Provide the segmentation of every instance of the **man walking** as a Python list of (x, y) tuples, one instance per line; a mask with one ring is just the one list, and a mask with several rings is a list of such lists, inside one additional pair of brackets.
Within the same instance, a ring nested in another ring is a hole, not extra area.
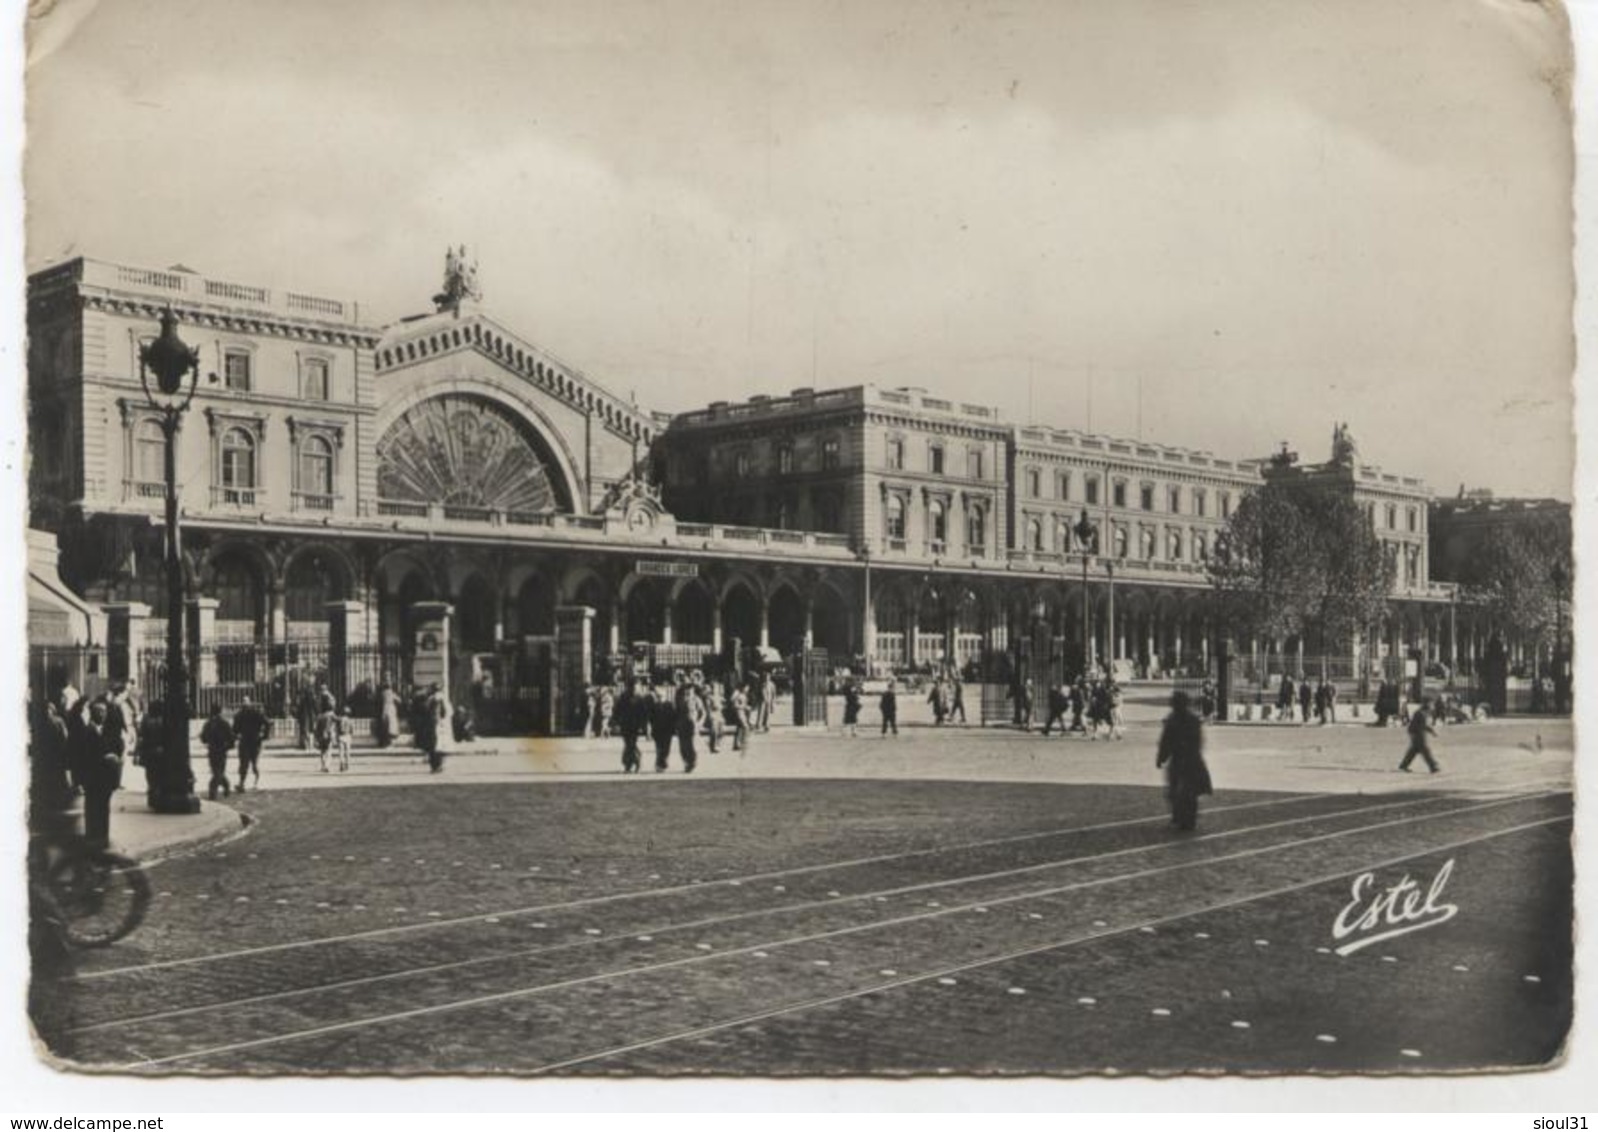
[(880, 698), (879, 705), (882, 721), (882, 734), (887, 735), (891, 729), (893, 735), (897, 738), (897, 697), (896, 682), (890, 679)]
[(245, 790), (247, 777), (253, 774), (256, 788), (259, 789), (259, 758), (262, 747), (269, 734), (270, 725), (264, 714), (253, 703), (250, 697), (246, 696), (234, 717), (233, 730), (239, 753), (238, 786), (241, 793)]
[(72, 738), (73, 763), (77, 780), (84, 796), (84, 827), (86, 840), (94, 848), (106, 848), (109, 844), (110, 798), (120, 785), (123, 766), (124, 740), (120, 720), (112, 718), (111, 706), (104, 699), (96, 699), (77, 720)]
[(1195, 829), (1199, 797), (1213, 793), (1211, 778), (1202, 754), (1202, 723), (1191, 711), (1188, 694), (1177, 690), (1172, 697), (1172, 711), (1165, 721), (1158, 747), (1156, 767), (1167, 769), (1168, 794), (1172, 809), (1173, 824), (1178, 830), (1189, 831)]
[(616, 720), (623, 741), (622, 764), (624, 773), (636, 773), (641, 765), (641, 757), (638, 746), (639, 733), (647, 726), (647, 705), (640, 693), (637, 680), (630, 680), (616, 703)]
[(650, 727), (656, 750), (655, 768), (657, 772), (667, 771), (673, 738), (676, 732), (676, 712), (672, 696), (669, 692), (652, 688), (650, 694)]
[(704, 705), (697, 688), (680, 671), (675, 674), (676, 690), (674, 703), (679, 753), (683, 761), (685, 773), (692, 773), (697, 762), (696, 738), (704, 720)]
[(224, 796), (229, 796), (231, 792), (226, 773), (227, 757), (235, 742), (233, 729), (225, 717), (220, 703), (213, 703), (207, 720), (202, 728), (200, 738), (206, 748), (210, 769), (209, 796), (212, 801), (217, 800), (219, 787)]
[(1429, 747), (1428, 736), (1435, 736), (1436, 732), (1432, 727), (1426, 703), (1422, 701), (1410, 717), (1408, 728), (1410, 738), (1408, 749), (1398, 768), (1404, 772), (1409, 772), (1410, 766), (1416, 755), (1420, 755), (1428, 765), (1430, 773), (1438, 773), (1439, 767)]

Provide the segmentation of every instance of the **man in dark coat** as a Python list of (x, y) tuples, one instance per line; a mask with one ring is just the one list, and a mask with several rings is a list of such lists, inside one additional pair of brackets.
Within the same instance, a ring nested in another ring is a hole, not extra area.
[(1284, 673), (1280, 684), (1277, 702), (1278, 716), (1290, 720), (1296, 697), (1296, 691), (1294, 683), (1291, 677)]
[(674, 705), (677, 730), (678, 747), (686, 773), (693, 773), (697, 760), (696, 738), (705, 718), (704, 704), (697, 687), (679, 672), (677, 678)]
[(616, 722), (623, 741), (622, 764), (624, 773), (637, 773), (641, 764), (641, 757), (638, 745), (639, 736), (649, 725), (647, 702), (642, 695), (638, 682), (634, 680), (629, 682), (617, 702), (615, 708)]
[(1070, 701), (1061, 685), (1057, 683), (1049, 690), (1046, 722), (1043, 731), (1045, 737), (1049, 736), (1057, 722), (1062, 736), (1067, 729), (1064, 717), (1070, 706)]
[(1408, 725), (1409, 745), (1398, 769), (1407, 773), (1416, 755), (1420, 755), (1428, 766), (1431, 773), (1438, 773), (1439, 767), (1429, 747), (1428, 737), (1437, 734), (1432, 726), (1424, 700), (1411, 715)]
[(897, 693), (896, 682), (890, 679), (886, 688), (880, 696), (879, 707), (882, 721), (881, 731), (884, 736), (891, 730), (894, 736), (898, 736), (897, 723)]
[(1301, 722), (1307, 724), (1309, 720), (1313, 691), (1311, 684), (1306, 678), (1301, 677), (1298, 688)]
[(125, 740), (121, 718), (115, 718), (114, 706), (102, 699), (94, 701), (77, 721), (71, 740), (75, 773), (84, 797), (84, 824), (86, 841), (93, 847), (105, 848), (109, 845), (110, 799), (121, 783)]
[(241, 793), (245, 790), (247, 776), (253, 774), (256, 788), (259, 789), (259, 756), (270, 729), (269, 721), (249, 697), (245, 697), (234, 718), (233, 729), (239, 754), (238, 775), (238, 788)]
[(1173, 824), (1180, 830), (1189, 831), (1195, 828), (1199, 797), (1213, 793), (1211, 779), (1202, 754), (1202, 722), (1191, 712), (1189, 697), (1185, 692), (1177, 691), (1172, 695), (1172, 711), (1165, 721), (1159, 743), (1156, 766), (1167, 770), (1168, 794), (1172, 806)]
[(206, 748), (210, 769), (209, 798), (216, 801), (219, 789), (225, 797), (232, 792), (226, 775), (227, 757), (235, 742), (234, 732), (224, 714), (220, 703), (213, 703), (208, 717), (201, 731), (200, 739)]
[(652, 688), (650, 695), (650, 727), (656, 750), (655, 769), (659, 772), (667, 771), (673, 739), (677, 728), (677, 716), (672, 693)]

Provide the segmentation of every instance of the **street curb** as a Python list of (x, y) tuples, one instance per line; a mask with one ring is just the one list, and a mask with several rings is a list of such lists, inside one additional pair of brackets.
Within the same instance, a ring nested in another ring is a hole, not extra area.
[[(243, 836), (255, 822), (250, 816), (221, 803), (207, 801), (199, 816), (141, 814), (136, 826), (139, 831), (133, 838), (120, 839), (113, 835), (113, 846), (147, 868), (168, 860), (180, 858)], [(216, 817), (192, 825), (194, 818), (219, 810)], [(128, 817), (131, 811), (125, 810), (113, 815), (113, 830), (116, 825), (116, 816)]]

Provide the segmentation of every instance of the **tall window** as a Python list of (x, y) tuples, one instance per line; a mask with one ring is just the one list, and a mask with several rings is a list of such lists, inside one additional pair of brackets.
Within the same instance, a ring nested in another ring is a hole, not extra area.
[(1193, 492), (1193, 496), (1194, 514), (1198, 516), (1205, 516), (1207, 507), (1207, 494), (1205, 490), (1201, 488), (1196, 488)]
[(1168, 489), (1168, 511), (1173, 514), (1179, 514), (1181, 510), (1181, 487), (1173, 486)]
[(1170, 560), (1176, 561), (1182, 558), (1183, 541), (1181, 532), (1177, 530), (1171, 530), (1168, 535), (1168, 556)]
[(947, 542), (947, 512), (943, 501), (934, 499), (928, 502), (928, 524), (931, 540), (936, 546), (941, 546)]
[(1207, 562), (1209, 558), (1208, 543), (1205, 533), (1195, 532), (1193, 539), (1193, 548), (1194, 558), (1201, 562)]
[(903, 500), (897, 495), (890, 495), (887, 500), (885, 515), (885, 531), (887, 539), (905, 539), (905, 513)]
[(944, 474), (944, 450), (941, 444), (934, 443), (929, 446), (929, 471), (933, 474)]
[(1027, 487), (1028, 495), (1033, 498), (1037, 498), (1041, 496), (1041, 474), (1039, 470), (1035, 468), (1029, 468), (1026, 473), (1027, 479)]
[(1070, 496), (1071, 474), (1067, 471), (1059, 472), (1058, 481), (1058, 495), (1061, 500), (1068, 500)]
[(303, 398), (312, 401), (325, 401), (329, 399), (329, 368), (326, 359), (312, 358), (304, 362)]
[(136, 482), (148, 484), (163, 483), (165, 475), (164, 467), (165, 441), (161, 426), (157, 421), (148, 419), (139, 423), (135, 432), (133, 472)]
[(787, 475), (793, 473), (795, 464), (794, 457), (794, 448), (790, 445), (785, 444), (778, 447), (778, 468), (779, 474)]
[(1395, 504), (1388, 504), (1386, 507), (1386, 527), (1391, 530), (1397, 528), (1397, 509)]
[(1232, 498), (1230, 493), (1223, 492), (1220, 496), (1220, 514), (1223, 519), (1230, 517), (1232, 508)]
[(1140, 530), (1140, 552), (1142, 559), (1151, 560), (1155, 557), (1155, 536), (1153, 530), (1145, 527)]
[(1143, 484), (1140, 488), (1140, 508), (1145, 511), (1152, 511), (1154, 508), (1154, 489), (1152, 485), (1148, 484)]
[(821, 457), (823, 470), (834, 470), (840, 466), (840, 443), (836, 437), (830, 437), (823, 440), (821, 450)]
[(1114, 554), (1116, 558), (1126, 558), (1128, 551), (1128, 535), (1125, 527), (1116, 525), (1113, 538)]
[(740, 451), (735, 454), (734, 460), (735, 474), (740, 480), (749, 476), (750, 472), (750, 454), (746, 451)]
[(838, 498), (830, 494), (822, 494), (815, 499), (814, 504), (817, 528), (828, 533), (839, 533), (841, 526), (841, 507)]
[(224, 384), (229, 389), (239, 391), (249, 391), (251, 387), (251, 355), (245, 350), (229, 350), (224, 355)]
[(905, 452), (903, 438), (888, 438), (887, 445), (887, 464), (890, 469), (903, 470)]
[(974, 479), (982, 479), (984, 474), (983, 450), (974, 448), (968, 451), (968, 477)]
[(788, 501), (778, 501), (774, 516), (774, 527), (779, 530), (787, 530), (790, 526), (790, 511)]
[(223, 500), (230, 503), (253, 503), (256, 484), (256, 457), (254, 440), (244, 429), (234, 428), (227, 431), (221, 440), (221, 478), (224, 491)]
[(981, 507), (971, 507), (967, 514), (967, 521), (966, 540), (968, 549), (974, 554), (984, 551), (986, 546), (985, 517)]
[(1420, 546), (1410, 546), (1407, 550), (1407, 558), (1408, 564), (1407, 575), (1411, 585), (1418, 585), (1420, 581), (1421, 555)]
[(1413, 533), (1418, 531), (1418, 518), (1417, 509), (1412, 506), (1408, 508), (1407, 516), (1408, 530)]
[(1124, 508), (1127, 503), (1127, 484), (1123, 481), (1116, 480), (1112, 485), (1112, 503), (1115, 507)]
[(334, 493), (334, 462), (332, 446), (326, 438), (319, 436), (308, 436), (302, 443), (299, 456), (300, 490), (303, 496), (311, 497), (305, 501), (313, 507), (330, 507)]
[(1027, 547), (1032, 550), (1041, 552), (1045, 550), (1044, 536), (1042, 524), (1036, 519), (1030, 519), (1027, 524)]
[(1085, 479), (1085, 502), (1090, 505), (1095, 505), (1099, 503), (1099, 478), (1096, 476), (1087, 476)]

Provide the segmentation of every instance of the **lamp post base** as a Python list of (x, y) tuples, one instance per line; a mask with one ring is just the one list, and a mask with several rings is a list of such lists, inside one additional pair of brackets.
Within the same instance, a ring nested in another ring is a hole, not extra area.
[(191, 815), (201, 812), (201, 802), (198, 796), (191, 791), (163, 791), (151, 793), (149, 800), (149, 806), (152, 811), (163, 814), (176, 814)]

